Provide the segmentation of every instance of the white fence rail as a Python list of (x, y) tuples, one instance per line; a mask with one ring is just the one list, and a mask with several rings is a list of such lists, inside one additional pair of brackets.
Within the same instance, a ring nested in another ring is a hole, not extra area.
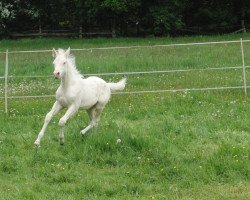
[[(172, 92), (195, 91), (223, 90), (238, 89), (243, 89), (246, 96), (247, 94), (247, 90), (250, 86), (247, 86), (246, 77), (246, 68), (250, 68), (250, 66), (245, 66), (245, 57), (244, 52), (243, 43), (250, 42), (250, 40), (245, 40), (239, 39), (241, 40), (227, 41), (211, 42), (189, 43), (176, 44), (141, 46), (126, 46), (110, 47), (94, 48), (72, 49), (74, 51), (85, 51), (100, 50), (123, 49), (146, 48), (166, 47), (185, 46), (203, 45), (220, 44), (239, 43), (240, 45), (241, 54), (242, 66), (230, 67), (205, 68), (195, 69), (182, 69), (172, 70), (150, 71), (141, 71), (127, 72), (107, 73), (89, 74), (85, 74), (86, 76), (93, 75), (126, 75), (145, 74), (168, 73), (184, 72), (199, 71), (217, 70), (236, 69), (242, 69), (242, 73), (243, 85), (239, 86), (221, 87), (192, 88), (177, 89), (155, 90), (128, 91), (122, 92), (117, 92), (114, 94), (136, 94), (153, 93)], [(28, 53), (34, 53), (51, 52), (51, 50), (45, 50), (23, 51), (10, 51), (6, 50), (5, 52), (0, 52), (1, 54), (5, 54), (5, 67), (4, 76), (0, 77), (0, 79), (4, 79), (4, 97), (0, 97), (0, 99), (4, 99), (5, 105), (5, 113), (9, 112), (8, 111), (8, 99), (12, 99), (35, 98), (46, 98), (53, 97), (56, 95), (51, 95), (17, 96), (8, 96), (8, 78), (30, 78), (51, 77), (49, 76), (16, 76), (8, 75), (9, 67), (9, 54)]]

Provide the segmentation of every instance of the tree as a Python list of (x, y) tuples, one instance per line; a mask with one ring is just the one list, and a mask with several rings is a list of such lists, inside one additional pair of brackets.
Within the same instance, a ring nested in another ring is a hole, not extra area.
[(2, 0), (0, 3), (0, 36), (4, 33), (15, 31), (20, 32), (24, 30), (31, 30), (38, 29), (39, 23), (44, 29), (56, 30), (64, 28), (77, 29), (81, 26), (84, 28), (96, 26), (103, 30), (113, 29), (118, 34), (122, 36), (137, 35), (148, 35), (153, 34), (158, 36), (171, 35), (178, 35), (183, 28), (193, 28), (194, 32), (199, 33), (214, 33), (233, 32), (240, 28), (241, 21), (245, 21), (246, 27), (250, 22), (250, 1), (242, 0), (173, 0), (52, 0), (38, 0), (34, 1), (30, 0)]
[(134, 23), (134, 24), (138, 23), (139, 20), (138, 11), (140, 9), (142, 2), (142, 0), (103, 0), (101, 5), (104, 12), (108, 14), (108, 18), (113, 30), (119, 31), (122, 35), (126, 33), (126, 30), (129, 23)]
[(242, 19), (249, 20), (250, 18), (250, 2), (242, 0), (199, 0), (195, 1), (191, 0), (186, 0), (184, 7), (183, 18), (185, 23), (187, 27), (193, 27), (198, 28), (204, 33), (214, 33), (231, 32), (235, 31), (240, 28), (240, 22)]
[(15, 18), (15, 10), (13, 9), (13, 5), (9, 3), (7, 3), (3, 1), (1, 2), (0, 3), (0, 35), (4, 33), (6, 30), (8, 22), (9, 22), (13, 19)]
[(142, 8), (144, 8), (144, 10), (142, 14), (144, 16), (142, 17), (143, 21), (144, 27), (149, 29), (149, 32), (153, 33), (158, 36), (162, 35), (166, 35), (173, 34), (179, 29), (180, 29), (183, 24), (182, 17), (183, 4), (182, 1), (178, 0), (148, 0), (143, 2)]

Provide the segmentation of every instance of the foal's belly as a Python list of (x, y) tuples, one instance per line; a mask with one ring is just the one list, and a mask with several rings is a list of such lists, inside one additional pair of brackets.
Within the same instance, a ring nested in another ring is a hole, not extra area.
[(92, 107), (98, 102), (98, 98), (95, 96), (91, 97), (91, 98), (88, 96), (81, 98), (80, 107), (80, 108), (84, 109), (88, 109)]
[(64, 107), (68, 107), (73, 104), (79, 105), (78, 106), (82, 109), (89, 109), (95, 105), (98, 101), (98, 97), (96, 95), (84, 96), (78, 96), (70, 97), (62, 95), (57, 95), (56, 98), (59, 103)]

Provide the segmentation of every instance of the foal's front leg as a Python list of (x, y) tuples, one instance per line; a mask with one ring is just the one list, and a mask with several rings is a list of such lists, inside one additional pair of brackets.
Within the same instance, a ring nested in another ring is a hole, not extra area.
[(53, 106), (50, 112), (46, 115), (44, 124), (35, 142), (33, 143), (37, 146), (41, 145), (40, 144), (40, 141), (42, 138), (47, 127), (53, 116), (59, 112), (62, 108), (61, 104), (57, 101), (56, 101)]
[(68, 109), (65, 114), (59, 121), (59, 125), (61, 128), (59, 135), (59, 141), (62, 146), (64, 143), (64, 127), (68, 119), (74, 115), (77, 111), (79, 107), (75, 105), (71, 105)]

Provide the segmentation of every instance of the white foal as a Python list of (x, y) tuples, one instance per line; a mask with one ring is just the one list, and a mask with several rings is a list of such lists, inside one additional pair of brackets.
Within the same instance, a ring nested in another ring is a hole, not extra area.
[(53, 63), (54, 65), (54, 74), (55, 78), (61, 79), (61, 83), (59, 87), (56, 92), (56, 101), (53, 106), (50, 112), (46, 115), (44, 124), (34, 144), (38, 146), (40, 145), (40, 141), (43, 136), (46, 129), (53, 116), (59, 112), (62, 108), (66, 107), (68, 108), (65, 114), (59, 121), (59, 125), (61, 129), (59, 136), (60, 144), (64, 144), (64, 127), (68, 119), (74, 115), (78, 110), (80, 108), (87, 110), (90, 120), (90, 124), (80, 132), (83, 135), (92, 128), (97, 127), (100, 117), (102, 111), (109, 100), (111, 95), (111, 91), (119, 91), (125, 89), (126, 80), (125, 78), (117, 83), (107, 83), (100, 78), (94, 76), (84, 79), (82, 75), (78, 72), (75, 65), (75, 61), (74, 57), (70, 53), (70, 48), (66, 51), (59, 49), (56, 51), (54, 48), (52, 54), (55, 59)]

